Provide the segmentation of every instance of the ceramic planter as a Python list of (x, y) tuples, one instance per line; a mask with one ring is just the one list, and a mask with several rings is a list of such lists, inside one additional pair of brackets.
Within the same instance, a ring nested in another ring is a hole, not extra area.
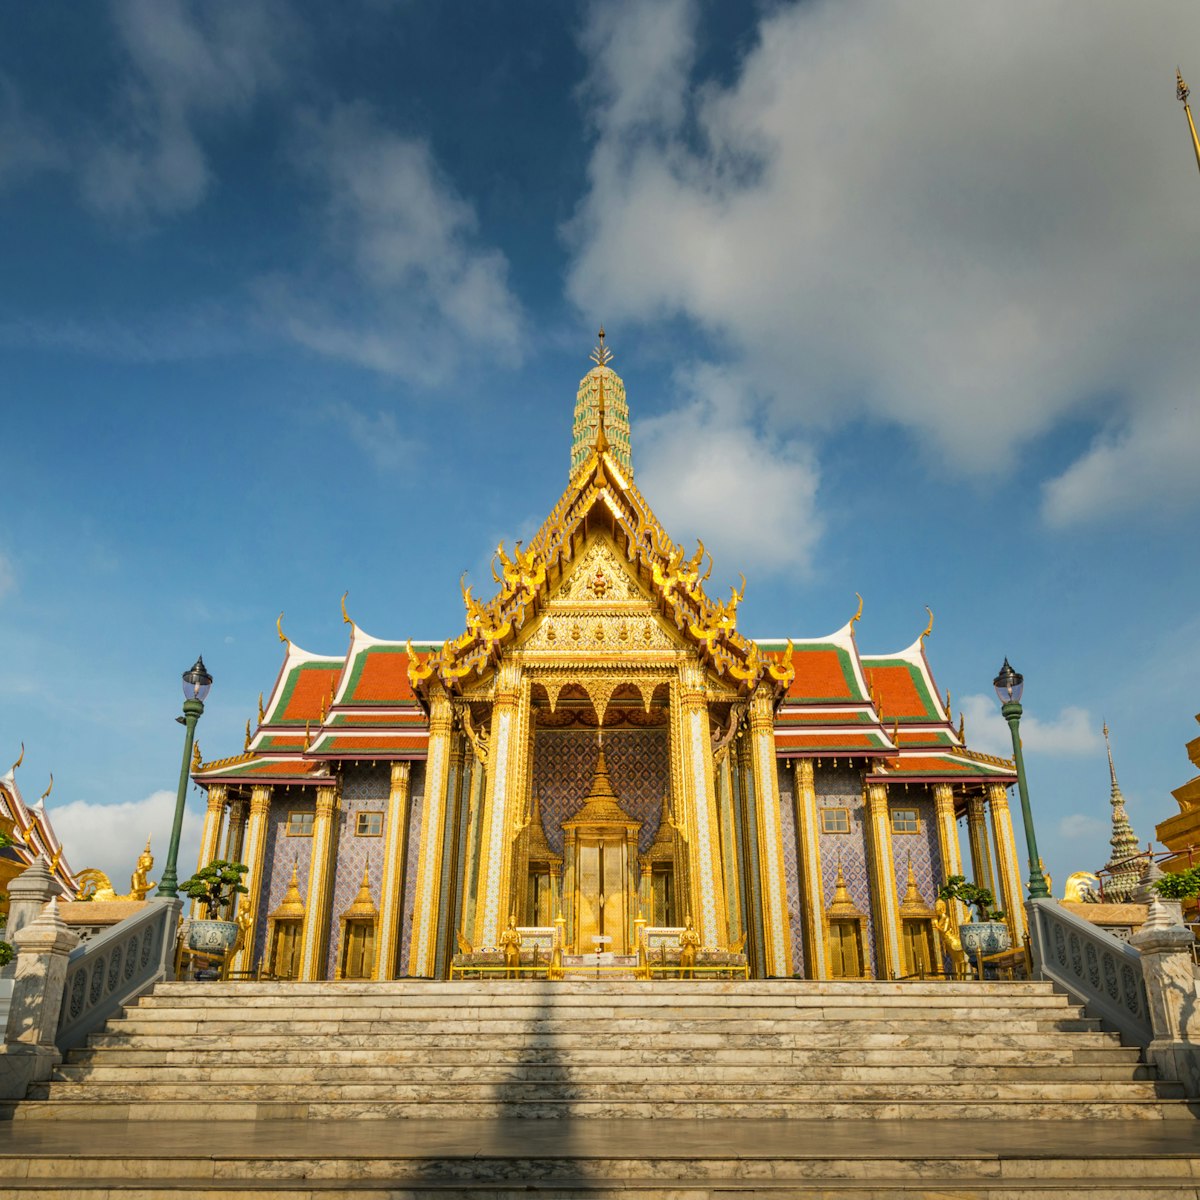
[(963, 950), (973, 962), (978, 954), (985, 956), (1002, 952), (1011, 948), (1011, 937), (1007, 923), (996, 921), (961, 923), (959, 930)]
[(187, 938), (187, 944), (191, 950), (208, 955), (219, 956), (226, 954), (234, 945), (238, 932), (237, 922), (208, 919), (198, 919), (191, 921)]

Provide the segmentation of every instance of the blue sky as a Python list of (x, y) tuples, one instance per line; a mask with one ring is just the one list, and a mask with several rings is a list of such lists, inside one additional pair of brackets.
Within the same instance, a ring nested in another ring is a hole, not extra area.
[[(274, 619), (304, 648), (341, 653), (340, 594), (361, 626), (378, 637), (445, 637), (461, 627), (460, 572), (481, 587), (495, 542), (529, 534), (565, 486), (574, 393), (601, 321), (629, 393), (636, 478), (677, 540), (704, 536), (725, 582), (749, 576), (741, 627), (754, 636), (819, 636), (845, 623), (863, 593), (862, 650), (903, 648), (936, 612), (928, 653), (979, 749), (1005, 750), (989, 682), (1006, 654), (1026, 676), (1026, 749), (1043, 856), (1057, 880), (1107, 858), (1108, 778), (1099, 725), (1107, 718), (1134, 826), (1143, 840), (1172, 812), (1200, 699), (1198, 338), (1200, 181), (1173, 85), (1176, 62), (1200, 83), (1200, 11), (1188, 3), (1019, 0), (986, 11), (945, 1), (744, 4), (667, 0), (581, 5), (302, 4), (273, 0), (14, 5), (0, 47), (0, 755), (28, 748), (18, 780), (31, 802), (55, 773), (49, 805), (74, 863), (126, 875), (147, 832), (164, 847), (180, 750), (178, 675), (201, 650), (217, 680), (198, 734), (207, 758), (233, 752), (281, 660)], [(194, 845), (201, 805), (192, 793), (187, 844)]]

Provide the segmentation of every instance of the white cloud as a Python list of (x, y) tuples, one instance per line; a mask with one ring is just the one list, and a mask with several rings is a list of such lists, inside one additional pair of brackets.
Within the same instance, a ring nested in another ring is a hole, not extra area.
[[(1020, 732), (1024, 752), (1058, 756), (1088, 755), (1102, 751), (1103, 742), (1095, 721), (1087, 710), (1076, 706), (1064, 706), (1056, 717), (1046, 720), (1026, 710), (1020, 721)], [(1008, 757), (1012, 755), (1011, 733), (994, 696), (975, 694), (963, 697), (962, 707), (966, 722), (967, 742), (970, 747), (988, 753)]]
[(763, 574), (807, 569), (822, 528), (815, 511), (819, 472), (813, 453), (799, 441), (780, 439), (745, 422), (744, 383), (731, 373), (705, 366), (680, 378), (687, 402), (676, 410), (635, 423), (635, 479), (670, 535), (680, 540), (702, 537), (725, 577), (754, 569)]
[(44, 170), (64, 167), (66, 159), (62, 146), (46, 125), (28, 112), (15, 85), (8, 76), (0, 71), (0, 188)]
[[(55, 831), (64, 847), (65, 858), (75, 872), (92, 866), (106, 872), (118, 894), (128, 890), (128, 881), (147, 837), (151, 837), (155, 864), (151, 879), (160, 880), (169, 843), (176, 798), (174, 793), (160, 789), (142, 800), (105, 803), (77, 800), (54, 806), (49, 813)], [(203, 822), (201, 812), (188, 807), (185, 811), (178, 860), (178, 875), (181, 882), (196, 870)]]
[(337, 107), (328, 117), (311, 116), (303, 125), (296, 158), (325, 202), (322, 231), (324, 258), (319, 288), (312, 278), (277, 277), (262, 282), (261, 293), (270, 317), (298, 342), (321, 354), (429, 383), (441, 381), (452, 371), (465, 344), (510, 364), (519, 361), (523, 311), (508, 285), (508, 265), (503, 253), (480, 243), (474, 206), (458, 194), (424, 141), (395, 133), (379, 123), (363, 105)]
[(383, 410), (370, 414), (348, 403), (341, 403), (330, 407), (329, 418), (343, 428), (350, 439), (381, 472), (394, 472), (411, 463), (417, 444), (401, 432), (394, 414)]
[(1158, 1), (1134, 9), (1122, 0), (1095, 0), (1085, 22), (1066, 0), (1023, 0), (984, 8), (942, 0), (916, 7), (897, 0), (772, 5), (730, 83), (694, 78), (697, 5), (689, 0), (630, 0), (595, 6), (583, 40), (593, 71), (586, 89), (597, 131), (586, 196), (567, 232), (573, 251), (568, 292), (577, 304), (647, 322), (684, 316), (710, 333), (768, 403), (775, 428), (814, 427), (867, 415), (904, 426), (928, 453), (960, 472), (1008, 471), (1022, 445), (1072, 419), (1092, 422), (1100, 441), (1045, 491), (1046, 519), (1065, 525), (1110, 509), (1200, 497), (1200, 476), (1189, 470), (1155, 470), (1156, 461), (1175, 465), (1196, 440), (1194, 387), (1200, 354), (1185, 304), (1200, 266), (1200, 242), (1194, 237), (1195, 171), (1171, 79), (1178, 44), (1200, 41), (1200, 9)]
[(190, 209), (200, 202), (209, 187), (210, 171), (201, 140), (202, 128), (218, 119), (247, 113), (259, 95), (279, 85), (292, 33), (286, 9), (274, 0), (113, 0), (113, 17), (129, 69), (113, 111), (82, 155), (82, 187), (85, 200), (103, 215), (122, 218), (169, 215)]
[(17, 586), (17, 579), (15, 569), (9, 557), (0, 551), (0, 599), (15, 591)]
[(1072, 813), (1061, 818), (1058, 825), (1058, 835), (1066, 843), (1090, 842), (1105, 839), (1111, 831), (1109, 823), (1099, 818), (1084, 814)]

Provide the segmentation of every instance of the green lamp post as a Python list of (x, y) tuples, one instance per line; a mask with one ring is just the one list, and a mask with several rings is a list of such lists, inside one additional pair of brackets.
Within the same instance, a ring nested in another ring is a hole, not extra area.
[(160, 897), (174, 898), (178, 895), (177, 862), (196, 725), (204, 710), (204, 701), (214, 680), (205, 667), (202, 657), (182, 676), (184, 694), (183, 715), (175, 719), (185, 726), (185, 743), (172, 829), (166, 862), (157, 891)]
[(1023, 690), (1023, 676), (1015, 671), (1005, 657), (1002, 668), (993, 681), (995, 690), (1000, 701), (1002, 714), (1010, 727), (1029, 862), (1029, 898), (1046, 898), (1050, 895), (1040, 862), (1029, 799), (1019, 731), (1019, 721), (1023, 711), (1020, 701)]

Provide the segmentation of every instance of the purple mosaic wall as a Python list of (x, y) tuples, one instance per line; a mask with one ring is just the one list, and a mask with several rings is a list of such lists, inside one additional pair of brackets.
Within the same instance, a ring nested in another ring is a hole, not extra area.
[[(614, 788), (623, 808), (642, 824), (639, 836), (639, 852), (647, 851), (658, 831), (663, 797), (670, 789), (668, 730), (664, 728), (607, 730), (604, 735), (606, 761)], [(533, 787), (541, 798), (542, 819), (548, 842), (557, 853), (562, 853), (563, 837), (561, 823), (580, 809), (593, 779), (598, 753), (595, 730), (564, 731), (538, 730), (535, 736)]]
[[(326, 970), (326, 978), (335, 978), (340, 950), (341, 915), (354, 901), (362, 882), (364, 865), (368, 871), (371, 896), (377, 908), (380, 902), (383, 854), (386, 837), (386, 818), (390, 788), (390, 765), (347, 767), (342, 773), (341, 802), (337, 818), (336, 847)], [(356, 836), (357, 814), (361, 811), (378, 811), (384, 814), (384, 836), (362, 837)]]
[(400, 952), (397, 958), (396, 973), (400, 978), (408, 975), (412, 925), (420, 848), (420, 837), (425, 785), (425, 764), (414, 763), (412, 767), (410, 816), (404, 872), (404, 887), (400, 942)]
[(941, 883), (942, 867), (936, 827), (936, 810), (931, 796), (924, 789), (907, 792), (901, 791), (898, 796), (889, 795), (890, 807), (917, 809), (919, 830), (914, 834), (893, 833), (893, 855), (898, 899), (902, 900), (907, 888), (907, 872), (910, 859), (921, 896), (930, 909), (935, 906), (937, 886)]
[[(867, 944), (864, 948), (867, 959), (867, 974), (875, 975), (876, 945), (867, 849), (865, 804), (863, 800), (861, 771), (854, 767), (837, 768), (820, 765), (815, 768), (815, 785), (818, 813), (818, 831), (824, 901), (826, 909), (834, 897), (839, 857), (848, 892), (855, 905), (867, 919)], [(850, 832), (845, 834), (829, 834), (820, 832), (820, 812), (821, 808), (846, 808), (849, 814)]]
[(307, 893), (312, 837), (289, 837), (285, 833), (289, 812), (315, 812), (315, 800), (311, 793), (281, 791), (274, 796), (268, 813), (264, 854), (264, 877), (255, 924), (254, 953), (255, 965), (263, 960), (267, 952), (266, 935), (269, 913), (281, 904), (291, 879), (293, 863), (298, 864), (298, 889), (307, 907)]
[(777, 770), (783, 850), (784, 876), (792, 946), (793, 975), (808, 977), (804, 956), (803, 941), (802, 904), (799, 877), (799, 838), (794, 799), (794, 775), (784, 762), (779, 762)]

